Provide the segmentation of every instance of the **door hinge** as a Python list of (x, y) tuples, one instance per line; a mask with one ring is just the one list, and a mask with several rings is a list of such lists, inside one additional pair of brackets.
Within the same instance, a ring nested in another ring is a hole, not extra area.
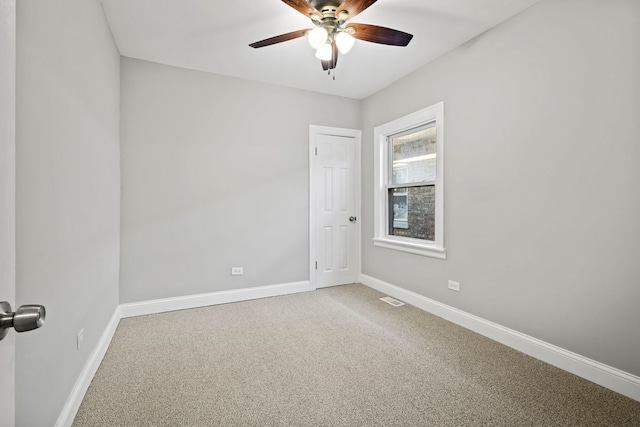
[(318, 153), (318, 149), (319, 148), (315, 147), (315, 154), (317, 157)]
[(318, 265), (317, 260), (315, 263), (315, 268), (317, 271)]

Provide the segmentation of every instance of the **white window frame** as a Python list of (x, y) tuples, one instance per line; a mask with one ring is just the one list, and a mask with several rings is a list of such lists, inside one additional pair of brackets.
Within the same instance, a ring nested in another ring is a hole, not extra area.
[[(446, 259), (446, 250), (444, 246), (444, 102), (439, 103), (374, 128), (374, 142), (375, 146), (374, 161), (374, 221), (375, 225), (373, 243), (377, 246), (440, 259)], [(435, 217), (435, 240), (433, 241), (389, 235), (388, 226), (388, 208), (387, 185), (389, 181), (390, 162), (389, 137), (436, 121), (436, 179), (435, 190), (436, 194)]]

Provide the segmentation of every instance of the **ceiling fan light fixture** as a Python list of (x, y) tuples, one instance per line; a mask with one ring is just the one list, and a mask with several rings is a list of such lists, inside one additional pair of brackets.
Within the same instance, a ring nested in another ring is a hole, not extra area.
[(328, 38), (328, 33), (325, 28), (321, 27), (317, 27), (308, 33), (308, 39), (309, 43), (314, 49), (318, 49), (326, 43)]
[(407, 46), (414, 35), (400, 31), (375, 25), (357, 23), (347, 24), (347, 21), (353, 18), (374, 4), (378, 0), (281, 0), (286, 4), (311, 19), (312, 23), (315, 27), (290, 32), (249, 44), (253, 48), (260, 48), (307, 36), (310, 45), (316, 50), (315, 56), (321, 60), (322, 69), (329, 72), (336, 67), (339, 54), (346, 54), (354, 45), (355, 39), (384, 45), (399, 46)]
[(350, 34), (346, 32), (342, 31), (335, 36), (335, 41), (338, 48), (341, 53), (345, 54), (349, 52), (353, 46), (355, 42), (355, 38)]
[(316, 58), (327, 61), (332, 59), (332, 54), (333, 54), (331, 45), (327, 43), (324, 44), (317, 49), (316, 54), (315, 53)]

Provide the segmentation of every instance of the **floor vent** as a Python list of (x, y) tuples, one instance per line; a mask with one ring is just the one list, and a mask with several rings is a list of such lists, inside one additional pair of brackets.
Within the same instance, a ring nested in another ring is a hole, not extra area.
[(379, 299), (395, 307), (399, 307), (400, 306), (405, 305), (405, 303), (395, 299), (389, 296), (385, 297)]

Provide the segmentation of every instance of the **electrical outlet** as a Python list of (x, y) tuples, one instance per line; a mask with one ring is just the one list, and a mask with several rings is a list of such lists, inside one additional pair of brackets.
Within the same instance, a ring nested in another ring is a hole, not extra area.
[(237, 275), (243, 275), (243, 267), (232, 267), (231, 270), (231, 274), (232, 276)]
[(84, 329), (82, 329), (78, 332), (77, 337), (77, 350), (80, 350), (82, 346), (84, 339)]
[(455, 281), (449, 280), (448, 283), (448, 288), (451, 290), (459, 292), (460, 290), (460, 283)]

